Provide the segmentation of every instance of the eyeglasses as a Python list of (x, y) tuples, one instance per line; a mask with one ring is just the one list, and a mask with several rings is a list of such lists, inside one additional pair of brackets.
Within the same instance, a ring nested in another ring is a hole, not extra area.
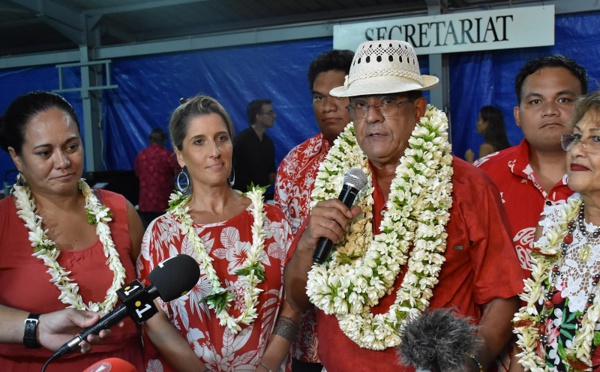
[(377, 104), (370, 105), (365, 102), (352, 102), (346, 107), (352, 117), (356, 119), (364, 119), (366, 116), (370, 108), (377, 108), (385, 118), (394, 117), (397, 115), (399, 110), (402, 105), (407, 103), (414, 102), (412, 99), (400, 102), (396, 102), (387, 99)]
[(561, 146), (564, 151), (570, 151), (574, 149), (578, 143), (581, 143), (585, 152), (592, 154), (600, 154), (600, 136), (590, 136), (584, 139), (583, 139), (581, 134), (565, 134), (561, 136)]
[(273, 110), (266, 112), (262, 112), (261, 115), (275, 116), (276, 115), (274, 111)]

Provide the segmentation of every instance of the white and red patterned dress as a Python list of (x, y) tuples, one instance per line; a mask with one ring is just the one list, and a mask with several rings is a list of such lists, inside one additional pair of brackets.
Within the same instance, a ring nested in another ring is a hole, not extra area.
[[(265, 245), (261, 260), (266, 272), (266, 279), (257, 286), (263, 290), (259, 296), (259, 302), (257, 307), (258, 317), (252, 324), (245, 326), (237, 334), (233, 334), (229, 329), (219, 325), (219, 320), (202, 299), (210, 293), (210, 284), (202, 270), (198, 283), (189, 293), (168, 303), (159, 302), (172, 323), (181, 333), (199, 358), (212, 371), (254, 371), (266, 347), (282, 302), (284, 263), (291, 241), (292, 234), (288, 223), (280, 209), (272, 205), (265, 204)], [(223, 222), (194, 226), (212, 260), (212, 264), (218, 275), (222, 286), (235, 295), (229, 314), (237, 317), (244, 308), (243, 294), (243, 286), (235, 272), (242, 266), (252, 243), (251, 227), (253, 223), (251, 211), (247, 209), (235, 217)], [(144, 235), (141, 252), (137, 265), (141, 280), (148, 284), (147, 279), (148, 275), (158, 263), (170, 257), (183, 253), (199, 259), (191, 243), (182, 233), (178, 222), (170, 212), (153, 221)], [(172, 369), (151, 347), (146, 351), (147, 371), (167, 371)]]

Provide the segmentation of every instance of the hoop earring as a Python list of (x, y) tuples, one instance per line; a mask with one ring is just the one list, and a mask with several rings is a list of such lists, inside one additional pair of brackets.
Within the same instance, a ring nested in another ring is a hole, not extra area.
[(178, 174), (176, 178), (176, 187), (180, 192), (185, 194), (189, 191), (190, 187), (190, 179), (186, 167), (184, 166), (180, 172)]
[(232, 188), (235, 183), (235, 178), (236, 180), (235, 174), (235, 170), (232, 166), (232, 172), (228, 178), (228, 182)]

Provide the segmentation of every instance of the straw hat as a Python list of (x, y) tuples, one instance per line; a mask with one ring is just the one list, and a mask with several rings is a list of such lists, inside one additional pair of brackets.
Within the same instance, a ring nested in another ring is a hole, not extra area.
[(439, 81), (438, 77), (420, 74), (418, 59), (412, 46), (408, 42), (393, 40), (366, 41), (360, 44), (354, 56), (350, 69), (343, 86), (337, 87), (331, 90), (330, 95), (338, 97), (348, 97), (368, 95), (375, 95), (404, 92), (416, 90), (428, 90), (435, 86)]

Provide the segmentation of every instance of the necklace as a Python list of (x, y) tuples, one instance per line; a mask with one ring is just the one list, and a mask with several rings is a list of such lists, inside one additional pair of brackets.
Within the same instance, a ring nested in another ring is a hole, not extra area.
[[(600, 235), (600, 228), (597, 228), (592, 234), (588, 233), (585, 225), (584, 212), (585, 204), (582, 202), (578, 216), (577, 220), (579, 229), (589, 242), (593, 239), (596, 240)], [(587, 244), (580, 250), (579, 255), (583, 261), (587, 261), (590, 257), (591, 250), (590, 249), (590, 244)]]
[[(452, 165), (451, 146), (447, 139), (447, 119), (444, 113), (429, 104), (425, 115), (415, 127), (391, 185), (390, 192), (379, 234), (373, 236), (371, 225), (373, 210), (373, 186), (369, 183), (357, 197), (362, 212), (351, 224), (342, 243), (338, 244), (330, 259), (323, 264), (314, 264), (308, 274), (307, 293), (312, 303), (328, 314), (335, 314), (342, 331), (363, 349), (382, 350), (400, 345), (401, 324), (411, 317), (419, 314), (428, 306), (443, 263), (447, 234), (444, 228), (449, 220), (449, 210), (452, 205)], [(325, 160), (320, 165), (312, 195), (312, 208), (318, 201), (337, 198), (342, 184), (343, 176), (349, 169), (357, 167), (370, 176), (368, 160), (356, 142), (353, 124), (351, 122), (335, 141)], [(407, 272), (400, 287), (396, 292), (396, 300), (387, 313), (374, 315), (370, 311), (382, 297), (391, 291), (395, 280), (404, 265), (408, 265)]]
[(247, 257), (241, 268), (235, 272), (240, 277), (244, 285), (244, 300), (245, 308), (242, 313), (236, 318), (229, 315), (228, 311), (235, 296), (222, 287), (217, 274), (211, 263), (213, 259), (208, 254), (205, 247), (193, 226), (193, 221), (189, 213), (189, 206), (184, 206), (190, 201), (190, 196), (186, 196), (179, 192), (171, 194), (169, 204), (169, 212), (179, 220), (179, 227), (182, 232), (192, 244), (199, 260), (200, 269), (204, 272), (211, 285), (211, 293), (203, 299), (207, 304), (209, 308), (214, 310), (221, 326), (227, 327), (233, 334), (237, 334), (241, 329), (241, 324), (249, 325), (258, 317), (257, 309), (259, 293), (263, 291), (256, 286), (265, 280), (265, 269), (261, 261), (261, 257), (264, 253), (264, 243), (265, 239), (264, 224), (267, 219), (264, 209), (262, 196), (265, 188), (255, 187), (245, 194), (251, 201), (250, 209), (253, 217), (252, 234), (252, 245), (247, 253)]
[(47, 231), (42, 228), (43, 218), (36, 214), (36, 205), (29, 188), (25, 182), (18, 182), (14, 187), (15, 204), (17, 208), (17, 213), (29, 230), (29, 239), (33, 248), (33, 256), (43, 261), (48, 268), (48, 272), (51, 276), (50, 281), (62, 292), (58, 299), (69, 307), (97, 312), (108, 312), (112, 310), (118, 299), (116, 292), (125, 282), (125, 270), (119, 258), (119, 254), (115, 247), (108, 224), (113, 217), (108, 207), (102, 205), (92, 190), (82, 178), (79, 182), (79, 188), (85, 198), (85, 206), (88, 222), (96, 226), (96, 232), (103, 246), (105, 256), (108, 258), (108, 266), (114, 274), (112, 284), (107, 291), (105, 301), (101, 303), (90, 302), (85, 304), (78, 292), (78, 285), (68, 276), (70, 272), (60, 266), (57, 260), (61, 252), (55, 243), (47, 236)]
[[(517, 344), (521, 347), (520, 364), (530, 370), (548, 371), (548, 367), (544, 359), (538, 355), (537, 350), (538, 339), (545, 348), (548, 341), (546, 334), (546, 322), (552, 311), (554, 306), (551, 300), (554, 294), (555, 283), (561, 267), (559, 260), (565, 257), (569, 246), (573, 241), (573, 234), (578, 225), (584, 227), (582, 233), (587, 239), (583, 217), (583, 203), (579, 195), (575, 194), (557, 211), (558, 220), (548, 227), (544, 235), (534, 244), (532, 254), (532, 276), (525, 281), (524, 293), (519, 297), (528, 304), (522, 307), (513, 319), (514, 331), (517, 335)], [(581, 370), (591, 371), (591, 353), (596, 323), (600, 316), (600, 303), (596, 288), (588, 297), (586, 308), (579, 316), (578, 325), (571, 345), (564, 348), (565, 366)], [(596, 274), (591, 278), (593, 287), (597, 288), (600, 275)]]

